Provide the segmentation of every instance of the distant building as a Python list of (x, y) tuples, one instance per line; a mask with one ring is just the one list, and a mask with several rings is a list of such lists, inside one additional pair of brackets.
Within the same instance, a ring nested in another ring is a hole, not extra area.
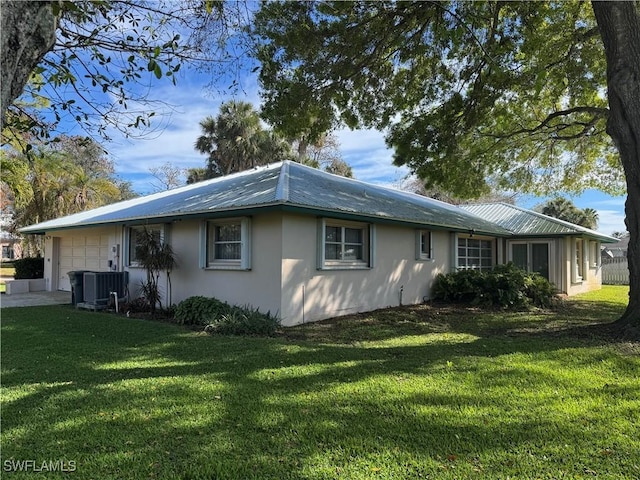
[(13, 219), (13, 215), (10, 213), (2, 213), (0, 216), (0, 245), (2, 260), (10, 260), (21, 257), (19, 253), (20, 238), (10, 233), (9, 228)]
[(605, 261), (609, 259), (618, 258), (626, 258), (627, 256), (629, 242), (630, 238), (629, 234), (625, 235), (627, 236), (621, 238), (617, 243), (602, 245), (602, 260)]

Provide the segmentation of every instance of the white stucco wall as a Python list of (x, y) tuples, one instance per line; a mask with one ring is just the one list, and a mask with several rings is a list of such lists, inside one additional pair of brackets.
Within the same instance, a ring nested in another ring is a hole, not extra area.
[(562, 291), (570, 296), (595, 290), (602, 289), (602, 280), (599, 255), (600, 253), (600, 245), (597, 241), (593, 253), (591, 244), (589, 239), (584, 239), (584, 246), (585, 250), (583, 268), (584, 274), (582, 278), (577, 280), (573, 274), (575, 253), (574, 245), (576, 237), (564, 237), (562, 240), (563, 264), (566, 268), (567, 273), (565, 277)]
[(437, 273), (450, 271), (449, 247), (450, 239), (448, 232), (433, 232), (432, 239), (434, 253), (432, 261), (416, 261), (416, 236), (413, 228), (379, 224), (375, 228), (375, 255), (373, 268), (356, 270), (318, 270), (317, 265), (318, 221), (316, 217), (290, 214), (283, 217), (282, 303), (281, 314), (283, 325), (293, 325), (356, 312), (368, 311), (400, 304), (400, 290), (403, 286), (402, 304), (413, 304), (422, 302), (424, 298), (429, 296), (433, 280)]
[[(168, 237), (177, 258), (177, 266), (171, 275), (171, 302), (176, 304), (189, 297), (199, 295), (218, 298), (231, 304), (243, 305), (248, 304), (264, 312), (269, 311), (276, 313), (280, 306), (281, 217), (279, 213), (258, 216), (251, 218), (251, 270), (225, 270), (202, 268), (200, 264), (201, 240), (200, 232), (201, 220), (178, 221), (165, 225), (168, 229)], [(126, 267), (130, 274), (130, 287), (133, 291), (145, 277), (145, 272), (142, 268)], [(167, 294), (167, 283), (163, 274), (160, 286), (166, 302)]]

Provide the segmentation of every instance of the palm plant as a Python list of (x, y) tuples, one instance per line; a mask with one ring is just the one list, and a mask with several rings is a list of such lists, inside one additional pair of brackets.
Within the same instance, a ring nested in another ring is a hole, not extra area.
[[(226, 175), (245, 170), (274, 161), (278, 161), (290, 157), (290, 145), (286, 144), (283, 140), (271, 132), (264, 130), (261, 125), (259, 114), (250, 103), (231, 101), (221, 105), (220, 112), (216, 118), (209, 116), (200, 122), (200, 126), (203, 132), (196, 141), (195, 149), (204, 154), (208, 155), (206, 176), (210, 178), (221, 175)], [(192, 181), (200, 180), (199, 176), (193, 176)]]
[(142, 282), (142, 291), (152, 314), (155, 315), (157, 306), (162, 310), (162, 297), (159, 286), (159, 280), (161, 272), (166, 272), (169, 289), (169, 303), (171, 302), (170, 298), (171, 284), (170, 276), (171, 272), (176, 266), (176, 256), (172, 248), (169, 244), (162, 241), (157, 231), (152, 231), (145, 228), (137, 233), (138, 237), (136, 243), (136, 258), (138, 262), (146, 271), (146, 281)]

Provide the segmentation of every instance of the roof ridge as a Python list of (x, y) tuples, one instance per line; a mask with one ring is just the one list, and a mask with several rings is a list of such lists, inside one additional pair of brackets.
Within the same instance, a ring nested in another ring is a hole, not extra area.
[(289, 182), (290, 178), (289, 173), (289, 161), (283, 161), (281, 165), (275, 192), (275, 200), (277, 201), (288, 202), (290, 193), (289, 186)]

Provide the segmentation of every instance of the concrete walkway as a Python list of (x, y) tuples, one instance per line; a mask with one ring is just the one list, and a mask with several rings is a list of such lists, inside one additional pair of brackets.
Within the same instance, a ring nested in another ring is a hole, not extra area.
[(66, 304), (71, 304), (71, 292), (57, 291), (52, 292), (44, 291), (40, 292), (34, 292), (8, 295), (3, 292), (0, 296), (0, 308), (11, 307), (40, 306)]

